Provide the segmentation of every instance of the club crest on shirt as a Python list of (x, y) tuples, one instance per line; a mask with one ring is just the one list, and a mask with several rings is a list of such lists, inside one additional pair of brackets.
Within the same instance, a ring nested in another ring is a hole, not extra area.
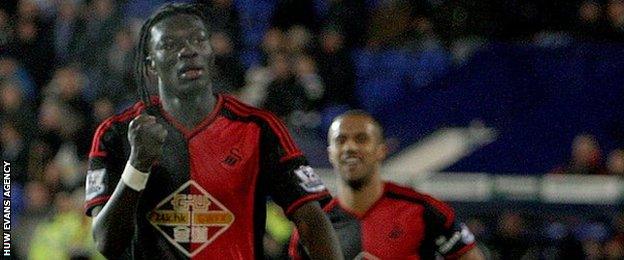
[(321, 179), (314, 171), (312, 167), (303, 165), (294, 171), (297, 176), (300, 180), (300, 185), (305, 191), (310, 192), (318, 192), (322, 191), (326, 189)]
[(403, 228), (396, 224), (395, 224), (392, 229), (388, 236), (389, 239), (397, 239), (401, 237), (404, 233), (404, 232)]
[(188, 257), (193, 257), (211, 243), (231, 226), (235, 218), (234, 214), (193, 180), (190, 180), (159, 203), (156, 208), (147, 214), (148, 221), (173, 245)]
[(242, 160), (242, 158), (240, 150), (236, 148), (232, 148), (228, 154), (221, 162), (224, 165), (228, 167), (233, 167), (237, 164)]

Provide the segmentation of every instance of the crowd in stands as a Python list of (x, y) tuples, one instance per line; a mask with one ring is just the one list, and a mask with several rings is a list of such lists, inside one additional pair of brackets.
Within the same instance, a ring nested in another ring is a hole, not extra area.
[(604, 160), (602, 151), (595, 137), (589, 134), (579, 134), (573, 141), (571, 148), (570, 161), (565, 165), (554, 168), (553, 173), (562, 174), (596, 175), (611, 175), (624, 177), (624, 150), (620, 149), (615, 149), (609, 152)]
[[(281, 1), (211, 0), (204, 2), (214, 30), (210, 40), (216, 56), (215, 63), (218, 74), (213, 87), (219, 91), (235, 94), (247, 103), (271, 110), (291, 125), (316, 129), (323, 123), (322, 111), (332, 108), (359, 108), (359, 102), (355, 97), (356, 79), (351, 51), (355, 49), (388, 49), (397, 48), (415, 50), (445, 48), (459, 58), (471, 47), (488, 40), (509, 40), (531, 42), (559, 41), (574, 37), (590, 41), (624, 41), (624, 0), (554, 1), (525, 1), (365, 0), (285, 0)], [(166, 1), (130, 0), (3, 0), (0, 9), (0, 150), (3, 160), (12, 162), (15, 237), (19, 238), (14, 246), (19, 256), (35, 259), (57, 259), (95, 256), (89, 231), (90, 220), (82, 215), (86, 161), (94, 129), (106, 118), (136, 102), (133, 62), (138, 30), (149, 12)], [(581, 136), (575, 142), (573, 160), (561, 170), (570, 173), (593, 174), (605, 172), (624, 176), (624, 150), (615, 150), (608, 155), (605, 168), (601, 163), (597, 144), (588, 136)], [(589, 249), (580, 253), (622, 256), (624, 223), (622, 216), (605, 225), (606, 235), (596, 245), (571, 231), (570, 239)], [(518, 230), (508, 230), (507, 217), (501, 217), (501, 228), (495, 230), (502, 236), (517, 236)], [(509, 245), (496, 245), (490, 249), (504, 256), (508, 250), (526, 252)], [(516, 246), (532, 239), (518, 235)], [(479, 222), (473, 228), (478, 236)]]

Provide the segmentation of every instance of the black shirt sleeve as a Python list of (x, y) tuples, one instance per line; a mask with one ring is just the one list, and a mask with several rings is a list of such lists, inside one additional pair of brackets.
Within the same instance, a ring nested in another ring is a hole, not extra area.
[(430, 198), (436, 202), (427, 206), (425, 213), (425, 218), (427, 225), (427, 237), (433, 241), (431, 241), (435, 251), (447, 259), (453, 259), (462, 255), (475, 246), (475, 239), (473, 234), (468, 229), (465, 224), (458, 221), (452, 208), (446, 203)]
[(86, 189), (85, 194), (86, 198), (85, 209), (85, 214), (91, 216), (92, 209), (96, 206), (105, 204), (113, 193), (120, 179), (127, 160), (126, 145), (126, 140), (127, 124), (105, 121), (98, 128), (94, 136), (88, 160), (88, 171), (86, 177)]
[(283, 208), (287, 216), (288, 216), (300, 206), (309, 201), (316, 200), (326, 199), (329, 195), (321, 179), (308, 164), (307, 160), (296, 145), (283, 123), (273, 115), (269, 122), (264, 122), (262, 126), (261, 157), (261, 173), (267, 190), (267, 194), (271, 196), (274, 201)]

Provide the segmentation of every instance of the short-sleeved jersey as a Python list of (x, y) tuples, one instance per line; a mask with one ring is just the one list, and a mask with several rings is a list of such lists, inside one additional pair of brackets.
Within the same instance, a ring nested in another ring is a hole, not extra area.
[[(163, 124), (168, 132), (161, 160), (152, 168), (147, 184), (140, 197), (136, 217), (136, 226), (131, 244), (124, 254), (125, 258), (142, 259), (247, 259), (262, 258), (263, 251), (262, 242), (265, 225), (266, 196), (270, 196), (289, 215), (306, 202), (327, 198), (329, 194), (294, 142), (284, 124), (271, 113), (245, 105), (230, 96), (218, 95), (215, 109), (194, 129), (187, 129), (161, 108), (157, 98), (153, 98), (154, 105), (159, 108), (155, 115), (159, 123)], [(86, 180), (86, 214), (91, 215), (92, 208), (106, 203), (117, 186), (130, 153), (127, 131), (129, 122), (146, 108), (141, 102), (131, 108), (104, 121), (96, 130), (89, 157), (89, 169)]]
[[(474, 237), (467, 228), (456, 220), (454, 212), (450, 206), (430, 196), (419, 193), (411, 189), (391, 183), (384, 183), (384, 189), (382, 197), (377, 201), (363, 214), (355, 213), (342, 206), (336, 197), (324, 207), (336, 231), (341, 244), (345, 259), (435, 259), (437, 253), (448, 259), (457, 258), (467, 252), (475, 246)], [(308, 259), (300, 245), (298, 235), (295, 231), (292, 237), (289, 252), (293, 259)]]

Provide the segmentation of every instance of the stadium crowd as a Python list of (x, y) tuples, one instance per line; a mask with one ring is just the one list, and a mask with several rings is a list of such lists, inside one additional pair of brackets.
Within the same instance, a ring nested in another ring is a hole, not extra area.
[[(273, 111), (291, 125), (313, 129), (322, 124), (322, 112), (332, 107), (360, 107), (353, 94), (357, 84), (350, 51), (356, 49), (404, 48), (414, 50), (442, 47), (459, 60), (481, 43), (493, 39), (552, 44), (574, 37), (589, 41), (624, 41), (624, 0), (590, 1), (426, 1), (391, 0), (263, 1), (272, 15), (240, 11), (248, 1), (206, 0), (207, 11), (213, 20), (214, 32), (210, 40), (216, 55), (215, 63), (218, 70), (215, 88), (236, 95), (246, 102)], [(133, 61), (138, 28), (147, 13), (165, 1), (83, 0), (16, 0), (2, 1), (0, 13), (0, 150), (3, 159), (12, 162), (15, 235), (18, 255), (34, 259), (57, 259), (95, 256), (89, 232), (91, 221), (82, 214), (86, 160), (93, 131), (102, 120), (124, 109), (137, 100), (134, 82)], [(495, 220), (471, 219), (470, 226), (491, 256), (513, 259), (554, 254), (561, 256), (583, 256), (592, 259), (624, 257), (624, 214), (609, 220), (570, 219), (533, 223), (519, 214), (508, 213)], [(624, 175), (624, 151), (610, 151), (604, 167), (597, 143), (590, 135), (582, 135), (575, 139), (571, 162), (553, 171), (571, 173)], [(542, 235), (540, 241), (531, 237), (538, 233)]]

